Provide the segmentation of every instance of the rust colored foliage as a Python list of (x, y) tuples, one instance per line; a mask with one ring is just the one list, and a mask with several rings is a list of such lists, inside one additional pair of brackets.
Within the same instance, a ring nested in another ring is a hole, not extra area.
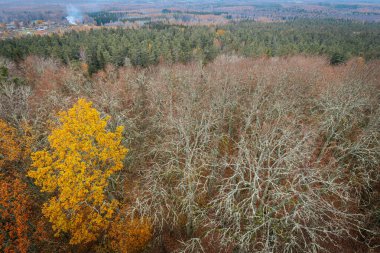
[(16, 162), (20, 157), (22, 152), (18, 140), (17, 136), (16, 129), (12, 127), (6, 122), (0, 119), (0, 130), (1, 128), (0, 137), (0, 171), (11, 163)]
[(139, 252), (145, 248), (147, 244), (150, 240), (152, 236), (152, 225), (149, 219), (141, 218), (136, 218), (132, 219), (128, 218), (123, 218), (119, 216), (115, 220), (110, 229), (109, 234), (111, 238), (111, 248), (116, 251), (120, 252), (131, 253)]
[(30, 209), (30, 204), (31, 202), (27, 194), (27, 185), (18, 179), (8, 182), (9, 180), (5, 179), (0, 181), (0, 251), (5, 253), (16, 252), (20, 252), (22, 253), (27, 252), (30, 245), (28, 234), (31, 232), (28, 223), (31, 210)]

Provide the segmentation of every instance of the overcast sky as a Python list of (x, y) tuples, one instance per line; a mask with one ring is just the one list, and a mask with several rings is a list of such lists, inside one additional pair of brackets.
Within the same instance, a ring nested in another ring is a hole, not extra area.
[[(177, 2), (181, 1), (186, 2), (192, 2), (196, 1), (203, 2), (229, 2), (225, 0), (187, 0), (189, 1), (183, 0), (0, 0), (0, 3), (17, 3), (34, 4), (32, 3), (39, 4), (45, 4), (60, 3), (64, 4), (69, 3), (99, 3), (122, 2), (126, 3), (131, 2), (152, 2), (156, 1), (163, 2), (169, 2), (173, 1)], [(380, 0), (332, 0), (334, 1), (328, 0), (304, 0), (304, 2), (348, 2), (346, 3), (353, 2), (376, 2), (380, 3)], [(302, 0), (266, 0), (262, 0), (261, 2), (298, 2), (302, 2)], [(253, 0), (250, 2), (260, 2), (259, 0)], [(245, 2), (249, 2), (249, 0), (240, 0)]]

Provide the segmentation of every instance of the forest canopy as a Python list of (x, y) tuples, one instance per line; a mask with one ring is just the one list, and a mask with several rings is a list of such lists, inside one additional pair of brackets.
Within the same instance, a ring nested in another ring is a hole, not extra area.
[(171, 252), (281, 253), (304, 252), (377, 252), (380, 246), (380, 83), (379, 24), (326, 20), (300, 20), (286, 23), (265, 23), (245, 22), (220, 26), (169, 26), (162, 24), (151, 24), (141, 29), (102, 29), (45, 36), (29, 36), (0, 42), (0, 252), (43, 253), (59, 252), (130, 253)]
[(195, 60), (205, 63), (212, 61), (219, 54), (233, 54), (252, 57), (271, 56), (281, 56), (301, 54), (314, 55), (326, 55), (331, 57), (331, 63), (335, 64), (340, 63), (354, 56), (360, 56), (366, 59), (376, 59), (380, 57), (380, 23), (360, 23), (352, 21), (332, 20), (297, 20), (282, 23), (274, 23), (244, 22), (215, 27), (197, 26), (179, 26), (160, 24), (151, 24), (139, 29), (112, 29), (106, 28), (80, 32), (72, 31), (61, 35), (55, 34), (48, 36), (30, 36), (0, 41), (0, 55), (18, 61), (25, 58), (29, 55), (34, 55), (58, 59), (67, 64), (78, 63), (76, 62), (86, 63), (90, 74), (94, 73), (110, 64), (117, 66), (124, 66), (129, 65), (145, 67), (164, 62), (170, 64), (178, 62), (185, 63)]

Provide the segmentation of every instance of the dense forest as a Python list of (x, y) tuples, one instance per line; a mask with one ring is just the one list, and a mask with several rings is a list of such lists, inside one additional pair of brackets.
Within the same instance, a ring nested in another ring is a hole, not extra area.
[(301, 54), (314, 55), (328, 55), (333, 63), (340, 63), (353, 56), (360, 56), (366, 59), (376, 59), (380, 57), (380, 23), (358, 23), (350, 21), (326, 20), (297, 20), (292, 22), (274, 23), (245, 22), (217, 27), (193, 26), (171, 26), (160, 24), (153, 24), (141, 29), (100, 29), (80, 32), (72, 31), (63, 35), (39, 36), (32, 36), (15, 39), (0, 41), (0, 55), (18, 61), (25, 58), (29, 55), (37, 55), (43, 57), (52, 57), (58, 59), (67, 64), (86, 63), (88, 67), (88, 71), (91, 75), (109, 64), (116, 66), (126, 66), (130, 65), (145, 67), (163, 62), (170, 64), (178, 62), (185, 63), (193, 61), (210, 62), (219, 54), (232, 54), (257, 57), (264, 56), (272, 57)]
[(217, 27), (152, 25), (139, 29), (104, 29), (47, 36), (31, 36), (0, 42), (0, 226), (0, 252), (40, 253), (63, 252), (125, 253), (176, 252), (190, 253), (307, 252), (376, 252), (380, 250), (380, 95), (379, 24), (324, 20), (304, 20), (287, 23), (264, 23), (246, 22)]
[(100, 12), (94, 12), (88, 13), (88, 16), (94, 19), (94, 20), (98, 26), (102, 26), (101, 25), (113, 22), (116, 22), (123, 19), (127, 14), (125, 13), (117, 13), (102, 11), (98, 11)]

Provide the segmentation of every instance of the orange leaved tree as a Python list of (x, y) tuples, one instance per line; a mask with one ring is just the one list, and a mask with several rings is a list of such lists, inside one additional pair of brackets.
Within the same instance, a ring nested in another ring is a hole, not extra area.
[(0, 119), (0, 130), (1, 128), (0, 135), (0, 173), (3, 172), (7, 172), (5, 171), (1, 171), (2, 168), (8, 167), (9, 163), (16, 162), (20, 159), (21, 154), (21, 150), (17, 134), (16, 129), (12, 127), (6, 122)]
[(143, 251), (152, 237), (152, 225), (150, 219), (135, 217), (131, 220), (130, 217), (125, 217), (119, 214), (115, 219), (115, 223), (111, 226), (109, 232), (108, 230), (108, 235), (110, 239), (111, 248), (117, 252), (125, 252), (132, 253), (139, 252)]
[(86, 243), (95, 240), (99, 234), (107, 228), (118, 204), (116, 200), (109, 199), (107, 192), (108, 180), (111, 175), (123, 168), (123, 160), (128, 151), (121, 143), (123, 127), (117, 127), (114, 133), (106, 130), (108, 117), (102, 119), (99, 112), (93, 108), (91, 103), (84, 99), (80, 99), (70, 110), (59, 113), (60, 124), (54, 129), (49, 137), (49, 148), (32, 154), (32, 166), (37, 169), (29, 172), (29, 176), (35, 180), (36, 185), (42, 187), (42, 191), (53, 194), (50, 200), (44, 204), (42, 211), (52, 224), (57, 236), (64, 232), (71, 233), (70, 244)]
[(27, 253), (30, 245), (29, 235), (31, 234), (30, 227), (28, 222), (31, 214), (31, 201), (28, 196), (26, 184), (19, 179), (13, 180), (9, 178), (1, 178), (0, 181), (0, 252), (16, 252)]

